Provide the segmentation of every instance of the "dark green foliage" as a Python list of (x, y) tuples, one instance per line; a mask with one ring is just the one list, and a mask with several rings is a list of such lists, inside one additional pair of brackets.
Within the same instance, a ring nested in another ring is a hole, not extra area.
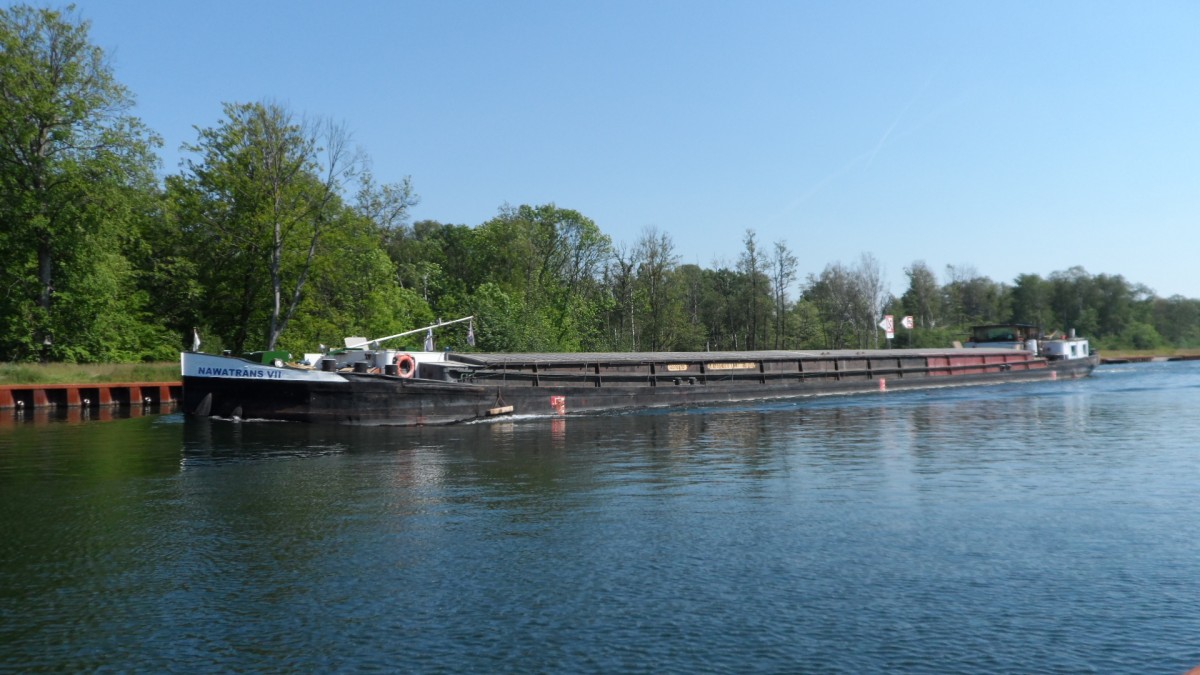
[(137, 275), (129, 260), (141, 249), (140, 233), (156, 199), (153, 172), (156, 161), (150, 149), (159, 141), (127, 112), (132, 106), (132, 95), (114, 79), (101, 50), (88, 42), (88, 24), (53, 10), (16, 6), (0, 10), (0, 223), (0, 335), (0, 360), (112, 361), (154, 358), (177, 347), (148, 312), (147, 294), (137, 292)]
[(1153, 298), (1148, 302), (1149, 308), (1150, 322), (1167, 343), (1179, 347), (1191, 348), (1200, 347), (1200, 300), (1186, 298), (1177, 295), (1166, 299)]
[(1155, 349), (1164, 346), (1164, 340), (1154, 327), (1148, 324), (1139, 322), (1133, 322), (1114, 338), (1106, 340), (1102, 343), (1108, 347), (1144, 350)]
[(536, 351), (597, 349), (604, 344), (604, 332), (600, 319), (604, 298), (599, 281), (611, 248), (610, 240), (593, 222), (576, 211), (548, 204), (539, 206), (503, 207), (497, 217), (480, 226), (473, 237), (460, 236), (458, 241), (477, 245), (476, 264), (488, 273), (486, 279), (497, 286), (509, 300), (507, 306), (519, 312), (521, 327), (516, 343), (519, 349)]
[(917, 261), (904, 270), (909, 282), (909, 286), (902, 296), (901, 315), (913, 316), (915, 327), (922, 329), (934, 329), (941, 317), (942, 309), (942, 292), (935, 275), (924, 261)]
[(1012, 302), (1012, 318), (1015, 322), (1046, 326), (1056, 324), (1052, 302), (1053, 287), (1051, 283), (1044, 280), (1036, 274), (1023, 274), (1018, 276), (1011, 290)]

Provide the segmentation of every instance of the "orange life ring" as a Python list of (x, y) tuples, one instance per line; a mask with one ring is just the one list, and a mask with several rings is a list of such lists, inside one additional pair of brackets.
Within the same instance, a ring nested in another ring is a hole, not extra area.
[(397, 373), (399, 377), (406, 378), (410, 378), (414, 376), (416, 369), (416, 363), (414, 358), (408, 354), (400, 354), (395, 357), (394, 362), (397, 368)]

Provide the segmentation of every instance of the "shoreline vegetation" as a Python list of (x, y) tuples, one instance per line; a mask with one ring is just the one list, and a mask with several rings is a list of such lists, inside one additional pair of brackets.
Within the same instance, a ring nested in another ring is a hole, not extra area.
[(175, 361), (167, 362), (88, 364), (51, 363), (47, 364), (25, 363), (0, 363), (0, 385), (33, 385), (138, 382), (176, 382), (181, 379), (179, 362)]
[[(144, 363), (80, 364), (51, 363), (47, 364), (25, 363), (0, 363), (0, 385), (73, 384), (131, 382), (174, 382), (180, 380), (179, 363), (174, 361)], [(1188, 358), (1200, 358), (1200, 349), (1165, 349), (1144, 350), (1101, 350), (1101, 359), (1110, 360), (1128, 359), (1135, 362), (1153, 359)]]
[[(1080, 265), (1048, 274), (1024, 273), (1009, 281), (994, 281), (968, 264), (948, 265), (940, 276), (922, 259), (903, 267), (908, 288), (890, 289), (883, 262), (865, 250), (856, 262), (821, 262), (818, 251), (792, 250), (784, 238), (768, 243), (747, 227), (739, 249), (707, 266), (683, 261), (671, 234), (648, 225), (634, 242), (615, 241), (591, 217), (554, 203), (503, 205), (491, 220), (471, 224), (409, 219), (419, 198), (409, 177), (386, 183), (372, 175), (367, 151), (355, 147), (348, 126), (295, 111), (274, 100), (223, 102), (219, 120), (199, 120), (178, 172), (160, 175), (159, 137), (134, 116), (134, 93), (119, 82), (73, 6), (62, 11), (16, 4), (0, 14), (0, 223), (0, 363), (129, 364), (168, 362), (199, 338), (210, 353), (279, 350), (301, 353), (320, 344), (340, 344), (346, 335), (392, 335), (448, 317), (474, 316), (474, 324), (440, 332), (438, 348), (476, 345), (483, 352), (605, 352), (871, 349), (881, 345), (886, 316), (909, 329), (895, 333), (894, 347), (939, 347), (951, 344), (975, 325), (1021, 323), (1087, 336), (1099, 351), (1200, 349), (1200, 299), (1163, 296), (1118, 274), (1091, 274)], [(8, 379), (157, 379), (158, 373), (90, 371), (64, 364), (65, 374), (33, 369)], [(789, 232), (804, 241), (803, 226)]]
[(1200, 359), (1200, 349), (1174, 349), (1166, 348), (1164, 349), (1134, 350), (1100, 350), (1101, 362), (1123, 359), (1128, 359), (1132, 361), (1143, 361), (1153, 359), (1172, 359), (1189, 360)]

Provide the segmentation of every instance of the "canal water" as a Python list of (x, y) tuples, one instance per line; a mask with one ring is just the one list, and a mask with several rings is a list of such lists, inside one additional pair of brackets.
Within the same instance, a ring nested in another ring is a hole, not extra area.
[(1180, 673), (1200, 660), (1200, 362), (1103, 366), (1089, 380), (849, 397), (670, 412), (515, 420), (432, 429), (357, 429), (278, 423), (186, 420), (177, 413), (111, 421), (0, 423), (0, 671), (404, 671), (409, 672)]

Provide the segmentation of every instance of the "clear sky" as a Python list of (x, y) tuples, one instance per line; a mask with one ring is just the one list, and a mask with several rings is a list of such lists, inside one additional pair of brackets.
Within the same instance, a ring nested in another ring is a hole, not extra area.
[(1200, 2), (1015, 2), (621, 1), (442, 1), (80, 0), (79, 13), (92, 22), (92, 41), (110, 52), (117, 77), (138, 96), (137, 114), (164, 138), (164, 172), (177, 171), (181, 145), (219, 120), (222, 102), (280, 101), (296, 111), (346, 122), (383, 183), (410, 176), (421, 199), (413, 218), (478, 226), (504, 205), (553, 203), (582, 212), (618, 243), (633, 244), (648, 226), (671, 234), (682, 263), (734, 264), (750, 227), (765, 247), (783, 239), (799, 258), (802, 277), (870, 252), (882, 263), (893, 294), (905, 291), (904, 267), (922, 259), (945, 281), (946, 265), (969, 267), (999, 282), (1081, 266), (1092, 274), (1120, 274), (1165, 296), (1200, 296)]

